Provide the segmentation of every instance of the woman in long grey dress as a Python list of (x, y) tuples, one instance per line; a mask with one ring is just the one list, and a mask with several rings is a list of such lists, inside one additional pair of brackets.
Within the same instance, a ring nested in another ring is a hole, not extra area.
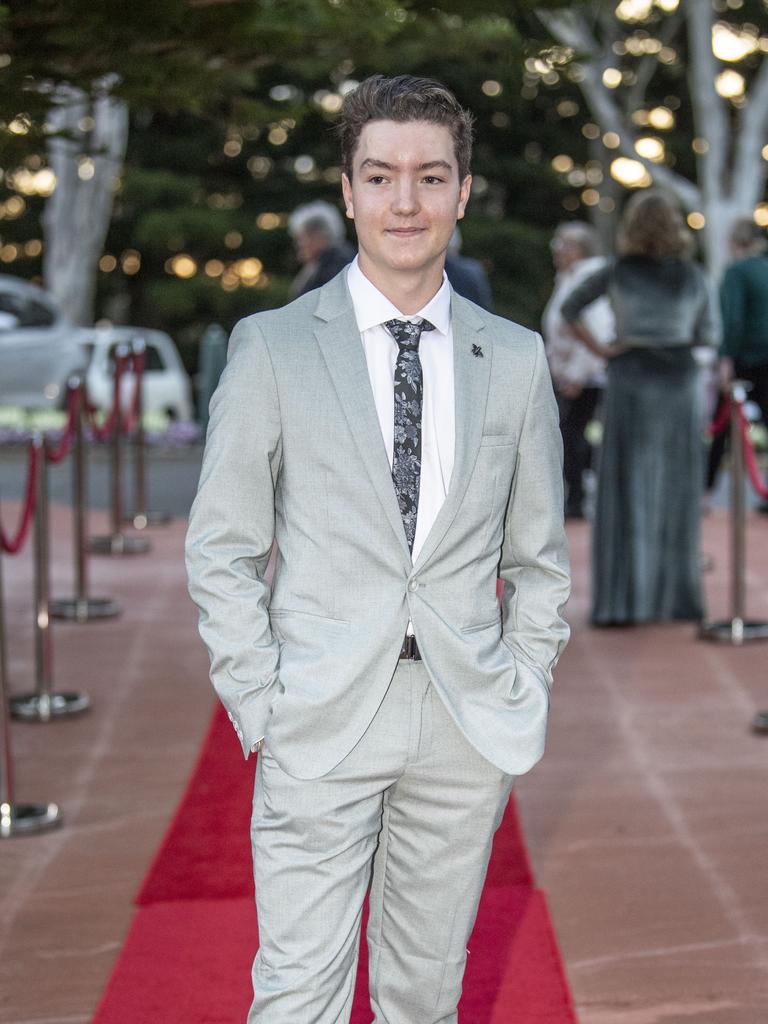
[[(609, 359), (603, 413), (603, 437), (600, 455), (593, 540), (593, 584), (592, 621), (594, 625), (615, 625), (666, 620), (699, 620), (703, 617), (699, 540), (700, 511), (703, 482), (703, 411), (693, 346), (718, 344), (719, 324), (715, 295), (701, 267), (690, 259), (691, 237), (675, 204), (660, 192), (637, 193), (627, 205), (618, 244), (619, 256), (577, 288), (563, 306), (562, 314), (584, 345)], [(583, 309), (603, 294), (608, 294), (616, 319), (617, 346), (601, 346), (578, 319)]]

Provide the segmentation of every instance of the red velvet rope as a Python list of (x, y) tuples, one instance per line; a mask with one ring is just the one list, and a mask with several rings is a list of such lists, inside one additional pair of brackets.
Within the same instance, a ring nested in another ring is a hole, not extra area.
[(135, 430), (138, 423), (139, 411), (141, 400), (141, 390), (146, 362), (145, 350), (133, 352), (131, 358), (134, 377), (134, 386), (131, 406), (124, 420), (124, 433), (131, 433)]
[(85, 407), (91, 429), (96, 439), (103, 442), (110, 438), (116, 422), (121, 393), (121, 381), (128, 364), (128, 357), (120, 356), (115, 358), (113, 397), (112, 406), (105, 422), (101, 425), (96, 424), (95, 415), (98, 410), (86, 396)]
[(23, 546), (31, 523), (33, 518), (37, 492), (38, 447), (31, 443), (29, 453), (28, 462), (26, 492), (24, 505), (17, 530), (14, 536), (10, 538), (7, 537), (0, 522), (0, 548), (4, 552), (11, 555), (17, 554)]
[(755, 451), (749, 431), (749, 423), (745, 414), (743, 404), (739, 403), (738, 409), (743, 445), (745, 465), (752, 485), (758, 495), (764, 499), (768, 499), (768, 485), (762, 480)]
[(47, 452), (47, 461), (52, 464), (57, 464), (63, 461), (71, 450), (76, 428), (77, 418), (79, 413), (78, 388), (73, 388), (68, 389), (67, 405), (68, 417), (64, 432), (57, 447)]
[(719, 434), (728, 427), (730, 419), (730, 404), (727, 398), (723, 397), (720, 401), (716, 415), (713, 421), (708, 428), (709, 435), (713, 437)]

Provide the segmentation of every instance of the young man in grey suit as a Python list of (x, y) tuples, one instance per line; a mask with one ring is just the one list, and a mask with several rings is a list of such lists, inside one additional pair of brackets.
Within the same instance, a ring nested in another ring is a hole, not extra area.
[[(231, 338), (229, 362), (214, 398), (199, 492), (191, 514), (187, 550), (191, 593), (200, 610), (200, 630), (211, 657), (213, 681), (247, 756), (258, 748), (252, 834), (260, 945), (254, 964), (251, 1024), (337, 1024), (350, 1018), (363, 900), (369, 891), (370, 998), (376, 1024), (450, 1024), (456, 1020), (466, 955), (492, 843), (515, 777), (528, 770), (542, 755), (552, 670), (569, 634), (561, 614), (570, 587), (562, 519), (561, 442), (549, 374), (539, 337), (453, 294), (443, 272), (446, 248), (470, 195), (471, 118), (446, 89), (426, 79), (374, 76), (346, 97), (341, 120), (344, 202), (357, 230), (359, 257), (329, 284), (281, 309), (241, 320)], [(264, 577), (274, 541), (278, 552), (271, 590)], [(497, 572), (504, 584), (501, 613), (496, 600)]]

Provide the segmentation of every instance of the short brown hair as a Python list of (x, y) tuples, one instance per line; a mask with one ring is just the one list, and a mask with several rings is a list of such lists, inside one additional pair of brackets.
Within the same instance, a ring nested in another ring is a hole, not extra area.
[(445, 126), (449, 129), (453, 140), (460, 181), (470, 173), (473, 127), (473, 116), (460, 105), (451, 91), (434, 80), (405, 75), (388, 78), (381, 75), (375, 75), (366, 79), (345, 97), (337, 130), (340, 137), (343, 169), (351, 181), (353, 159), (363, 127), (370, 121), (385, 120), (400, 122), (424, 121)]
[(635, 194), (628, 202), (624, 210), (618, 242), (618, 250), (624, 255), (639, 255), (658, 260), (669, 258), (688, 258), (694, 249), (692, 235), (686, 226), (678, 204), (671, 196), (654, 189)]

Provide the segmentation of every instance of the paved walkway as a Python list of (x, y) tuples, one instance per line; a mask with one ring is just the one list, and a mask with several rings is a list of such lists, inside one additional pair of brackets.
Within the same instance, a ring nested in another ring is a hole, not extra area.
[[(574, 595), (568, 610), (574, 633), (556, 676), (548, 750), (543, 762), (518, 787), (526, 834), (539, 882), (547, 891), (582, 1024), (763, 1024), (768, 1020), (768, 739), (751, 734), (749, 725), (757, 707), (768, 707), (768, 643), (736, 649), (698, 640), (691, 626), (675, 625), (618, 630), (587, 629), (589, 527), (581, 525), (570, 531), (574, 568)], [(715, 564), (706, 578), (710, 616), (726, 618), (728, 567), (726, 523), (723, 514), (714, 514), (705, 521), (705, 550)], [(749, 523), (749, 611), (768, 620), (768, 517), (755, 516)]]
[[(93, 699), (93, 710), (84, 716), (45, 725), (13, 724), (17, 800), (59, 802), (65, 816), (64, 828), (48, 834), (5, 841), (0, 845), (0, 1023), (5, 1024), (86, 1024), (91, 1017), (120, 948), (133, 913), (132, 901), (190, 774), (214, 704), (207, 678), (207, 657), (197, 637), (195, 611), (185, 594), (182, 561), (183, 523), (177, 519), (172, 526), (152, 531), (153, 553), (124, 559), (92, 558), (92, 594), (117, 598), (125, 609), (121, 618), (88, 625), (55, 624), (55, 679), (57, 690), (86, 690)], [(26, 692), (32, 685), (31, 551), (27, 548), (19, 557), (4, 560), (10, 680), (14, 692)], [(69, 512), (57, 506), (53, 524), (53, 595), (67, 596), (72, 585), (69, 552)], [(94, 532), (105, 532), (106, 519), (99, 514), (91, 516)], [(14, 522), (11, 506), (3, 504), (4, 523)]]
[[(569, 613), (575, 633), (556, 680), (549, 750), (542, 764), (517, 787), (538, 882), (546, 889), (583, 1024), (764, 1024), (768, 1017), (768, 888), (766, 884), (768, 739), (751, 735), (748, 724), (756, 708), (768, 705), (768, 644), (734, 649), (700, 642), (687, 625), (597, 632), (586, 627), (588, 527), (571, 529), (576, 589)], [(213, 704), (206, 678), (206, 656), (196, 636), (196, 616), (185, 594), (181, 556), (184, 523), (152, 531), (153, 553), (142, 558), (93, 560), (93, 593), (117, 597), (125, 607), (122, 618), (88, 626), (55, 626), (56, 683), (59, 690), (86, 689), (94, 699), (92, 713), (64, 723), (12, 726), (19, 800), (58, 800), (67, 816), (63, 829), (47, 835), (4, 842), (0, 845), (0, 1024), (87, 1024), (104, 986), (133, 913), (131, 902), (189, 774)], [(30, 551), (4, 561), (11, 686), (16, 693), (30, 688), (32, 671)], [(768, 617), (768, 517), (751, 521), (749, 594), (752, 614)], [(725, 520), (717, 513), (705, 522), (706, 548), (715, 561), (707, 580), (713, 614), (726, 613), (727, 568)], [(68, 511), (57, 506), (54, 517), (54, 593), (64, 595), (70, 587)], [(4, 504), (3, 519), (10, 527), (16, 509)], [(104, 530), (104, 518), (93, 515), (93, 528)]]

